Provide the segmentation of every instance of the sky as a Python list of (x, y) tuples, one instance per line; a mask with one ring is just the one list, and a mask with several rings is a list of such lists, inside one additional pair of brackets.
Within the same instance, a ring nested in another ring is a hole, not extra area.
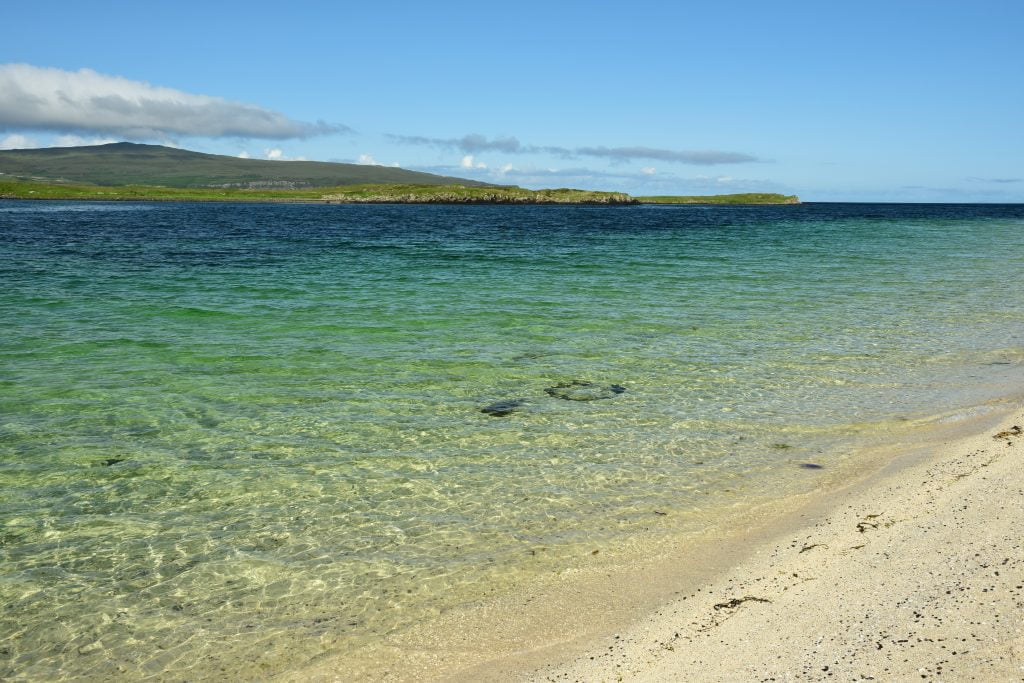
[(209, 2), (141, 3), (136, 1), (13, 3), (0, 26), (0, 148), (62, 146), (124, 140), (168, 144), (210, 153), (266, 158), (376, 163), (526, 187), (576, 187), (646, 194), (711, 194), (754, 191), (794, 193), (807, 201), (891, 201), (1024, 202), (1024, 1), (1013, 1), (715, 2), (432, 2)]

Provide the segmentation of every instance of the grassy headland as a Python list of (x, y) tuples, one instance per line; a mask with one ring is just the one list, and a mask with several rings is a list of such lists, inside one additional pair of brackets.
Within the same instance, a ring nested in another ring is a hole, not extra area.
[(363, 184), (328, 188), (294, 189), (184, 188), (137, 185), (111, 186), (43, 183), (20, 180), (0, 180), (0, 198), (15, 199), (45, 199), (127, 201), (199, 201), (254, 202), (361, 203), (514, 204), (597, 204), (606, 205), (635, 204), (636, 200), (624, 193), (602, 192), (569, 189), (531, 190), (515, 187), (471, 187), (452, 185)]
[(715, 205), (800, 204), (798, 197), (767, 193), (699, 196), (680, 196), (632, 197), (626, 193), (593, 191), (564, 188), (556, 189), (531, 190), (518, 187), (444, 185), (388, 184), (375, 183), (328, 187), (293, 189), (254, 189), (227, 187), (173, 187), (133, 184), (116, 186), (64, 183), (49, 183), (18, 179), (0, 179), (0, 199), (139, 201), (291, 202), (344, 204), (348, 203), (459, 204), (583, 204), (606, 205), (653, 204), (711, 204)]

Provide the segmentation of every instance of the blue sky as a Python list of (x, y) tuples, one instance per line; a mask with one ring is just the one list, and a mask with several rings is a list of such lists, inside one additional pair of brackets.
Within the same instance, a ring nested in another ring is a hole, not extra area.
[[(0, 103), (0, 146), (48, 145), (128, 138), (232, 155), (380, 163), (531, 187), (571, 186), (643, 193), (714, 193), (763, 190), (797, 193), (807, 201), (1024, 201), (1024, 2), (748, 2), (716, 3), (592, 2), (440, 3), (180, 2), (158, 6), (135, 2), (17, 4), (4, 10), (0, 56)], [(111, 97), (137, 109), (111, 112)]]

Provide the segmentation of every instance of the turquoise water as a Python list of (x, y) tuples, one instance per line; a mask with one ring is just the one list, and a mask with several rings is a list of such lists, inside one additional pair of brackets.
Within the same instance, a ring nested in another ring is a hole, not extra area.
[[(340, 655), (444, 611), (590, 557), (590, 550), (699, 527), (741, 505), (814, 488), (819, 477), (853, 459), (858, 436), (985, 400), (995, 384), (1021, 377), (1024, 366), (1024, 256), (1017, 248), (1024, 225), (1024, 206), (809, 205), (778, 207), (506, 207), (0, 203), (0, 678), (260, 677), (299, 668), (321, 654)], [(519, 401), (509, 415), (491, 417), (480, 409), (499, 401)]]

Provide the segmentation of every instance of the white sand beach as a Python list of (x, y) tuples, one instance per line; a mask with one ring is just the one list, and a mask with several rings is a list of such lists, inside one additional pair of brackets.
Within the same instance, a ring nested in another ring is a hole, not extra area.
[(656, 611), (565, 664), (537, 669), (527, 677), (535, 680), (638, 681), (932, 680), (1024, 681), (1024, 451), (1024, 413), (1019, 411), (979, 434), (927, 446), (904, 456), (918, 461), (899, 470), (901, 461), (835, 500), (822, 518), (807, 509), (809, 525), (759, 548), (756, 553), (707, 584)]

